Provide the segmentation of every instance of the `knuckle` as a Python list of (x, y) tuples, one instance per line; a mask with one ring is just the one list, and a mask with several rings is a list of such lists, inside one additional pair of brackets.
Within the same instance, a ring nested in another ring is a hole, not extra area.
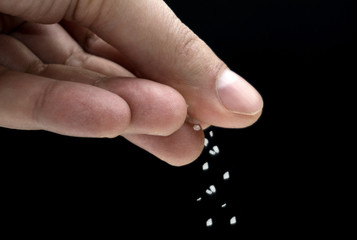
[(175, 50), (174, 65), (179, 66), (179, 68), (185, 68), (187, 73), (191, 76), (195, 76), (195, 79), (212, 79), (212, 84), (221, 70), (226, 68), (225, 63), (217, 57), (213, 51), (208, 47), (206, 43), (202, 40), (184, 24), (183, 24), (178, 20), (173, 23), (176, 25), (175, 34), (177, 36), (176, 40)]
[(36, 59), (29, 63), (26, 69), (25, 70), (26, 73), (28, 73), (36, 75), (40, 75), (47, 69), (48, 65), (43, 63), (41, 60), (37, 59)]
[(72, 0), (70, 5), (68, 8), (65, 18), (68, 20), (77, 22), (87, 27), (90, 27), (96, 24), (97, 20), (103, 17), (105, 17), (105, 15), (111, 8), (112, 7), (107, 5), (111, 5), (113, 1), (98, 0), (94, 1), (90, 1)]
[(86, 31), (86, 32), (84, 41), (82, 46), (85, 51), (89, 52), (93, 49), (95, 45), (100, 39), (96, 34), (89, 30)]
[(56, 87), (56, 82), (54, 81), (48, 81), (48, 83), (43, 86), (42, 91), (38, 94), (36, 99), (35, 99), (32, 111), (32, 118), (37, 124), (42, 125), (43, 125), (42, 120), (43, 119), (42, 116), (45, 111), (47, 104), (48, 101), (47, 101), (53, 94), (54, 90)]
[(176, 54), (185, 58), (186, 59), (190, 59), (195, 56), (196, 56), (200, 48), (201, 41), (199, 37), (195, 34), (186, 26), (182, 24), (180, 24), (177, 30), (178, 35), (179, 37), (177, 41), (176, 48)]
[(64, 62), (64, 65), (79, 67), (81, 67), (84, 63), (88, 57), (82, 50), (74, 50), (76, 51), (72, 51), (67, 57)]

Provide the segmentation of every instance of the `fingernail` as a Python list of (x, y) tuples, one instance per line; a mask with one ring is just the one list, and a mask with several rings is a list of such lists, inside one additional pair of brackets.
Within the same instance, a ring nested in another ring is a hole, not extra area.
[(216, 83), (217, 91), (219, 97), (224, 107), (231, 112), (248, 115), (253, 115), (260, 111), (263, 107), (263, 101), (261, 96), (254, 87), (253, 87), (245, 80), (237, 74), (228, 69), (225, 69), (218, 78)]

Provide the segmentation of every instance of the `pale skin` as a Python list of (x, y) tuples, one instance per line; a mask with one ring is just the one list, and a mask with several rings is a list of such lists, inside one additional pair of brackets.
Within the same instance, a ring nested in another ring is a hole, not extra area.
[[(204, 128), (211, 125), (227, 128), (241, 128), (249, 126), (258, 119), (262, 112), (263, 102), (258, 92), (244, 80), (229, 71), (227, 66), (213, 52), (210, 48), (182, 23), (162, 0), (18, 0), (6, 1), (0, 0), (0, 127), (28, 130), (45, 130), (65, 135), (81, 137), (115, 137), (121, 135), (133, 143), (172, 165), (179, 166), (192, 162), (199, 156), (203, 148), (204, 138), (203, 131), (193, 131), (193, 123), (198, 123)], [(217, 81), (222, 78), (234, 78), (234, 80)], [(230, 82), (238, 83), (231, 87)]]

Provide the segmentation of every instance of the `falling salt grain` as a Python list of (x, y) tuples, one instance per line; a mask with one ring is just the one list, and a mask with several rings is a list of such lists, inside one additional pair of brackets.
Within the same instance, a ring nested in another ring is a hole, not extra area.
[(212, 185), (209, 187), (213, 194), (214, 193), (216, 192), (216, 189), (214, 185)]
[(214, 150), (209, 150), (209, 154), (213, 156), (217, 154), (216, 153)]
[(214, 193), (209, 189), (207, 189), (206, 192), (208, 195), (212, 195)]
[(192, 126), (194, 127), (192, 128), (196, 131), (202, 130), (201, 129), (200, 125), (196, 124)]
[(213, 151), (218, 154), (219, 153), (219, 149), (218, 146), (213, 146)]
[(220, 206), (223, 208), (224, 208), (228, 205), (225, 203)]
[(202, 200), (202, 197), (199, 197), (196, 201), (198, 202)]
[(206, 226), (209, 227), (211, 227), (213, 225), (213, 221), (212, 218), (209, 218), (206, 222)]
[(230, 224), (233, 225), (235, 225), (237, 222), (236, 218), (234, 215), (230, 220)]
[(203, 164), (202, 169), (205, 171), (209, 169), (209, 165), (207, 161), (206, 163)]
[(204, 146), (207, 147), (209, 143), (208, 139), (206, 137), (204, 140)]
[(210, 131), (209, 134), (212, 139), (213, 136), (213, 131)]
[(228, 180), (230, 177), (229, 171), (228, 171), (224, 173), (223, 178), (224, 180)]

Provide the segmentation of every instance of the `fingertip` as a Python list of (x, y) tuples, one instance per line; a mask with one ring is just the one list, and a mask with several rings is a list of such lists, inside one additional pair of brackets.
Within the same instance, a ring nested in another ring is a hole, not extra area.
[[(195, 139), (190, 141), (191, 144), (189, 144), (181, 151), (174, 155), (173, 154), (167, 158), (161, 159), (170, 165), (176, 167), (181, 167), (189, 164), (195, 161), (201, 154), (203, 150), (204, 146), (204, 140), (203, 142), (204, 136), (203, 131), (197, 131), (196, 134)], [(173, 153), (175, 152), (174, 150)]]
[(166, 97), (162, 98), (161, 102), (164, 103), (160, 110), (162, 114), (159, 119), (159, 125), (165, 125), (166, 128), (160, 129), (159, 135), (164, 136), (168, 136), (172, 134), (178, 130), (184, 123), (186, 119), (187, 113), (187, 108), (185, 100), (179, 92), (172, 88), (167, 86), (163, 85), (163, 91)]
[(256, 112), (249, 115), (245, 115), (245, 116), (241, 118), (245, 120), (246, 121), (242, 121), (243, 128), (244, 127), (248, 127), (256, 123), (261, 116), (263, 112), (263, 109), (261, 109)]
[[(203, 131), (193, 131), (194, 133), (190, 134), (190, 140), (186, 139), (182, 139), (181, 141), (186, 142), (180, 149), (175, 148), (167, 158), (163, 158), (163, 160), (171, 166), (180, 167), (187, 165), (195, 161), (201, 154), (203, 150), (204, 146), (204, 136)], [(192, 126), (190, 124), (187, 131), (192, 131)]]
[(130, 141), (140, 147), (149, 152), (170, 165), (178, 167), (186, 165), (191, 163), (197, 159), (200, 155), (204, 147), (204, 134), (202, 130), (198, 131), (193, 130), (193, 126), (189, 123), (185, 123), (179, 130), (169, 136), (162, 136), (140, 135), (126, 135), (125, 137)]
[(122, 97), (127, 103), (130, 108), (131, 114), (131, 119), (130, 124), (124, 134), (146, 134), (160, 136), (169, 136), (175, 132), (184, 124), (187, 113), (186, 101), (178, 91), (168, 86), (145, 79), (129, 78), (112, 78), (100, 82), (97, 86), (108, 90)]

